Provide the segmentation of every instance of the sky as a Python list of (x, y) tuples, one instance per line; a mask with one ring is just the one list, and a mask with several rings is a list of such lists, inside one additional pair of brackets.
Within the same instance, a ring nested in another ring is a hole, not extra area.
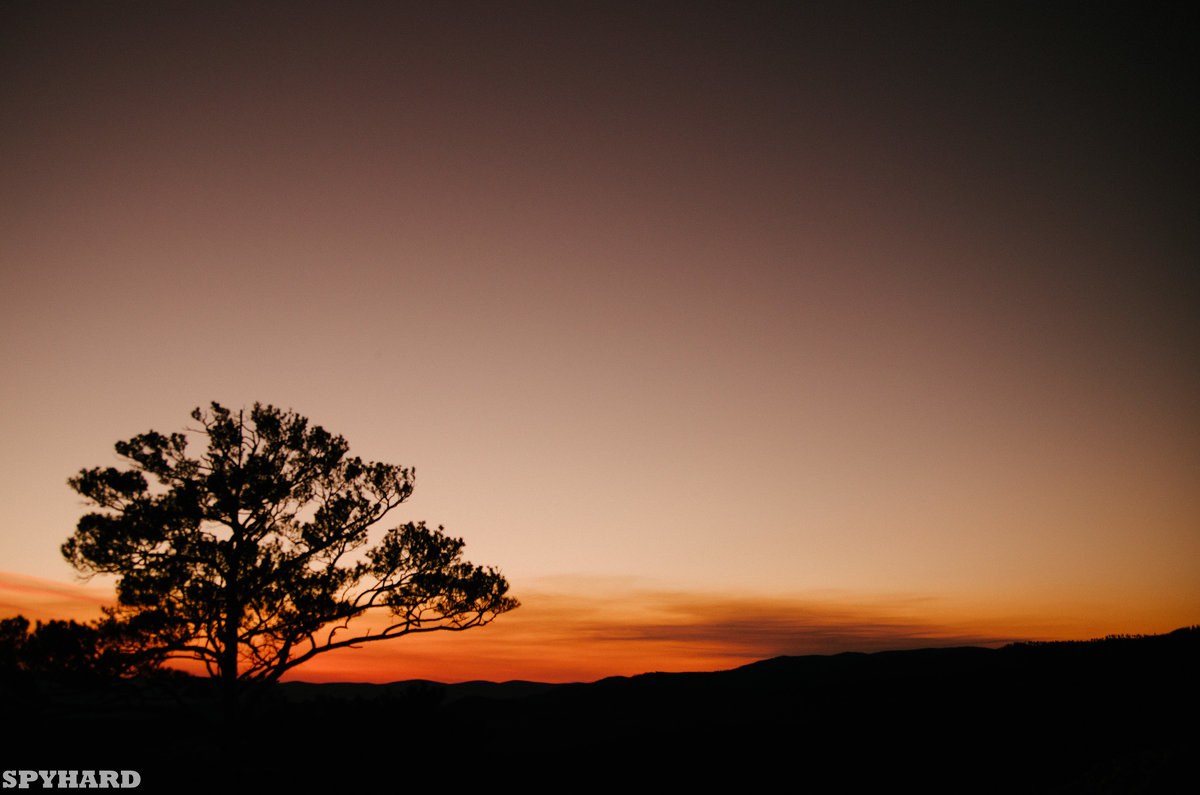
[(654, 670), (710, 670), (786, 654), (1162, 632), (1200, 621), (1200, 229), (1196, 221), (1200, 98), (1190, 72), (1198, 13), (1186, 3), (381, 3), (16, 2), (0, 9), (0, 609), (41, 618), (90, 616), (112, 596), (112, 582), (82, 583), (58, 551), (87, 507), (65, 482), (83, 467), (120, 465), (112, 444), (147, 430), (183, 430), (195, 406), (277, 404), (346, 437), (354, 455), (417, 468), (416, 493), (388, 519), (425, 520), (465, 539), (468, 559), (501, 569), (524, 606), (484, 628), (330, 654), (294, 672), (297, 679), (589, 679)]

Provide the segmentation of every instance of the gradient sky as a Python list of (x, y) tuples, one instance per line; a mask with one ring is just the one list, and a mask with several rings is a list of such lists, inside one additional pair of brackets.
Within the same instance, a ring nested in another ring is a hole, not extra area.
[(526, 606), (480, 631), (352, 651), (297, 671), (298, 678), (587, 678), (652, 670), (711, 669), (778, 654), (1167, 630), (1200, 621), (1200, 227), (1197, 216), (1200, 92), (1189, 78), (1198, 17), (1190, 5), (921, 3), (348, 3), (7, 2), (0, 12), (0, 570), (0, 607), (46, 618), (66, 602), (94, 611), (103, 582), (81, 587), (57, 550), (86, 508), (65, 481), (82, 467), (119, 464), (111, 445), (145, 430), (179, 431), (196, 405), (275, 403), (345, 436), (361, 457), (417, 467), (417, 490), (395, 519), (424, 519), (466, 539), (469, 559), (501, 568)]

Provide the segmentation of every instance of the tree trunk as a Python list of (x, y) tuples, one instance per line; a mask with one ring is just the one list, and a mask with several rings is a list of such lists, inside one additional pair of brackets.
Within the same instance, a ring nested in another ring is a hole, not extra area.
[(239, 710), (238, 675), (238, 640), (242, 610), (238, 591), (237, 562), (237, 551), (231, 538), (228, 571), (226, 576), (224, 620), (221, 628), (220, 673), (220, 686), (225, 718), (228, 730), (233, 730), (236, 725)]

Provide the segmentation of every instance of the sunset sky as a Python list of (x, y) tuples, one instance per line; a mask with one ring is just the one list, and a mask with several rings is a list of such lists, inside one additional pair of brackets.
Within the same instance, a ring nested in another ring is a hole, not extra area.
[(416, 494), (388, 518), (436, 523), (465, 540), (468, 559), (500, 568), (525, 606), (483, 629), (344, 652), (295, 671), (297, 679), (588, 679), (653, 670), (713, 670), (776, 655), (1165, 631), (1200, 622), (1200, 92), (1190, 78), (1198, 16), (1190, 4), (551, 2), (344, 3), (16, 2), (0, 11), (0, 614), (86, 618), (112, 595), (111, 581), (80, 584), (58, 550), (87, 508), (65, 481), (83, 467), (119, 465), (112, 443), (148, 430), (183, 430), (194, 406), (275, 403), (347, 437), (354, 455), (417, 468)]

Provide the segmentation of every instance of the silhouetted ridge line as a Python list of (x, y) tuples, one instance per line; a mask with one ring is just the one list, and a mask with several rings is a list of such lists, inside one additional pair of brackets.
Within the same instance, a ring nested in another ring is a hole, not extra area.
[[(923, 791), (1151, 792), (1190, 774), (1200, 731), (1193, 719), (1200, 707), (1200, 628), (1192, 626), (1168, 634), (1055, 643), (1017, 643), (997, 649), (962, 647), (771, 658), (723, 672), (654, 673), (582, 683), (490, 682), (282, 683), (255, 708), (254, 725), (281, 728), (258, 736), (240, 777), (271, 787), (312, 782), (309, 769), (279, 761), (294, 758), (298, 742), (333, 748), (352, 727), (358, 758), (388, 760), (401, 747), (428, 751), (430, 740), (455, 751), (455, 773), (551, 782), (588, 770), (590, 777), (616, 784), (629, 775), (663, 775), (678, 785), (732, 775), (743, 783), (796, 774), (820, 789), (894, 788), (905, 782)], [(19, 767), (64, 767), (58, 747), (88, 749), (76, 767), (117, 765), (142, 772), (145, 791), (158, 791), (218, 749), (216, 711), (203, 706), (218, 690), (207, 680), (183, 677), (182, 706), (161, 697), (131, 698), (115, 711), (111, 699), (138, 688), (103, 690), (98, 685), (41, 687), (36, 679), (6, 678), (4, 695), (23, 720), (10, 757)], [(415, 788), (438, 786), (447, 771), (437, 765), (405, 779)], [(201, 767), (196, 777), (219, 776)], [(101, 692), (107, 706), (95, 708)]]

